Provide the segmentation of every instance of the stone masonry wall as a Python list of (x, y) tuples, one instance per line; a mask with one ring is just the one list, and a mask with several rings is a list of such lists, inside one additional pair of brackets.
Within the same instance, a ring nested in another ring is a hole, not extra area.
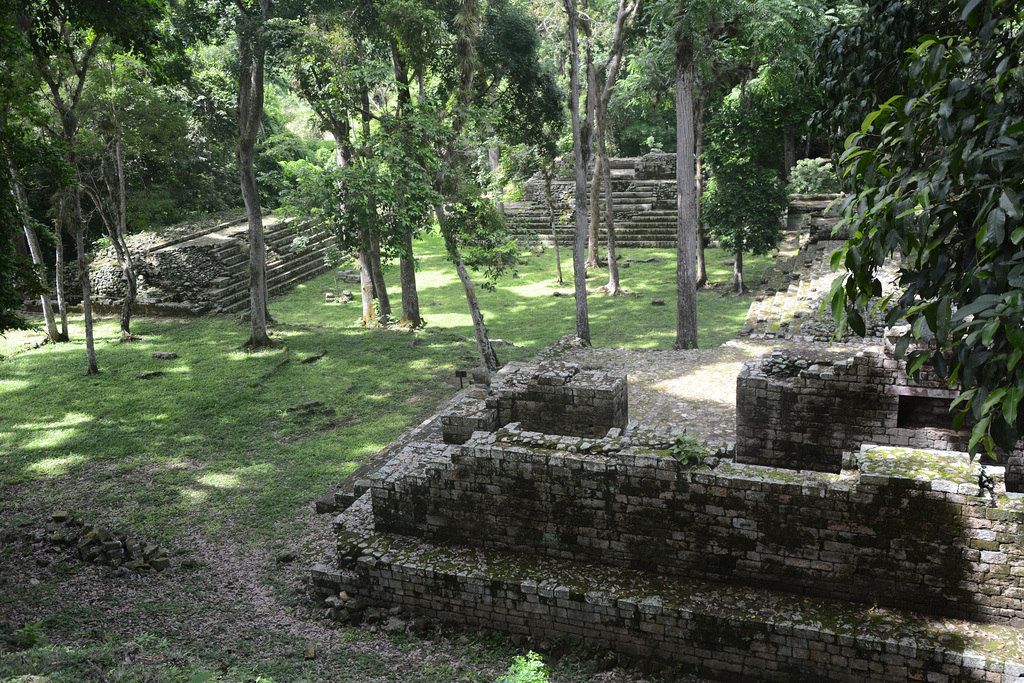
[(919, 382), (907, 376), (901, 363), (888, 356), (879, 348), (871, 348), (845, 360), (824, 363), (804, 362), (804, 366), (790, 376), (773, 373), (771, 365), (780, 361), (776, 358), (746, 363), (737, 380), (737, 462), (790, 469), (840, 472), (844, 453), (855, 451), (864, 443), (921, 448), (966, 450), (968, 435), (947, 429), (899, 425), (900, 403), (915, 399), (949, 400), (953, 395), (941, 381), (925, 374)]
[(535, 370), (525, 368), (506, 376), (496, 389), (495, 395), (487, 400), (487, 406), (498, 411), (498, 426), (518, 421), (525, 430), (553, 434), (602, 437), (612, 428), (626, 428), (628, 417), (628, 391), (625, 377), (595, 370), (587, 371), (572, 363), (555, 361), (542, 364)]
[(642, 659), (674, 665), (707, 679), (791, 683), (830, 681), (838, 683), (906, 683), (910, 681), (1012, 683), (1024, 683), (1024, 665), (979, 653), (953, 651), (936, 642), (922, 642), (850, 631), (832, 625), (803, 623), (782, 616), (765, 622), (746, 618), (740, 613), (715, 609), (701, 611), (657, 598), (642, 599), (595, 587), (590, 589), (553, 584), (508, 575), (492, 576), (468, 569), (443, 571), (405, 556), (368, 554), (358, 559), (351, 583), (314, 572), (314, 582), (355, 591), (384, 605), (396, 604), (443, 619), (541, 639), (567, 637)]
[[(801, 474), (724, 462), (715, 469), (688, 469), (666, 452), (639, 452), (619, 438), (577, 444), (578, 453), (568, 453), (563, 442), (556, 451), (501, 442), (511, 435), (503, 430), (440, 454), (426, 444), (416, 476), (384, 477), (371, 485), (376, 530), (557, 558), (778, 589), (843, 600), (872, 603), (932, 614), (1024, 625), (1024, 501), (1002, 499), (998, 508), (979, 496), (976, 466), (962, 454), (868, 451), (858, 456), (860, 473)], [(540, 440), (560, 438), (520, 434)]]
[(625, 429), (628, 419), (628, 391), (626, 378), (601, 371), (583, 370), (576, 364), (557, 361), (548, 361), (535, 368), (517, 367), (501, 377), (489, 395), (470, 398), (442, 417), (442, 432), (446, 443), (465, 443), (475, 431), (489, 431), (514, 422), (531, 431), (601, 438), (612, 429)]

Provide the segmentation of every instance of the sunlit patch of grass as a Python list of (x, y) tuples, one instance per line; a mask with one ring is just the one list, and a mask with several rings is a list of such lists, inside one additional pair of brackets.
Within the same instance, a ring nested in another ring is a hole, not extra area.
[(70, 454), (63, 457), (46, 458), (29, 465), (28, 469), (34, 473), (49, 476), (56, 476), (65, 474), (70, 467), (80, 464), (85, 460), (85, 456), (74, 454)]
[(223, 489), (240, 487), (241, 483), (238, 476), (233, 474), (217, 473), (209, 473), (198, 478), (198, 482), (206, 486)]
[(35, 450), (53, 448), (57, 448), (65, 444), (75, 436), (76, 428), (90, 420), (89, 416), (79, 413), (69, 413), (62, 419), (48, 422), (44, 424), (32, 423), (23, 423), (16, 426), (14, 430), (23, 431), (28, 435), (23, 447), (28, 450)]
[(31, 381), (27, 379), (20, 380), (12, 379), (8, 379), (4, 380), (0, 380), (0, 393), (13, 392), (26, 389), (31, 385)]
[(186, 488), (181, 490), (181, 495), (185, 502), (192, 504), (204, 503), (210, 494), (206, 491), (197, 489)]

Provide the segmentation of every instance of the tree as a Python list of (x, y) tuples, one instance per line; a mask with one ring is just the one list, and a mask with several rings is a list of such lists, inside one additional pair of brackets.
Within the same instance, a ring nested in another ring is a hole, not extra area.
[(124, 63), (118, 66), (115, 55), (100, 60), (102, 79), (101, 89), (90, 118), (95, 122), (99, 160), (90, 173), (82, 172), (83, 190), (92, 202), (104, 225), (115, 252), (125, 285), (125, 292), (120, 317), (121, 342), (128, 342), (138, 339), (131, 334), (130, 324), (137, 293), (136, 268), (127, 240), (128, 224), (123, 113), (134, 108), (125, 85)]
[(766, 254), (777, 245), (781, 229), (781, 219), (789, 201), (780, 171), (784, 143), (781, 107), (771, 91), (758, 81), (735, 91), (723, 101), (709, 122), (705, 137), (704, 156), (715, 175), (702, 198), (702, 216), (710, 231), (726, 247), (734, 251), (733, 289), (737, 292), (747, 291), (743, 281), (743, 254), (748, 251), (756, 255)]
[[(599, 81), (600, 74), (596, 72), (589, 87), (594, 91), (597, 149), (601, 174), (600, 181), (603, 185), (605, 196), (605, 226), (607, 237), (607, 246), (609, 277), (608, 283), (598, 290), (613, 296), (630, 293), (621, 288), (617, 263), (614, 212), (610, 162), (608, 152), (608, 113), (611, 100), (617, 82), (619, 68), (625, 45), (626, 34), (630, 20), (635, 16), (640, 4), (640, 0), (619, 0), (610, 52), (601, 70), (605, 75), (604, 84)], [(595, 175), (591, 182), (596, 186), (599, 182), (595, 166)]]
[[(942, 35), (923, 35), (898, 70), (894, 83), (899, 92), (870, 113), (849, 137), (840, 160), (845, 179), (853, 193), (845, 205), (844, 220), (855, 236), (833, 255), (833, 267), (844, 266), (848, 273), (834, 282), (831, 299), (833, 314), (857, 333), (864, 333), (863, 311), (871, 297), (882, 294), (876, 272), (890, 256), (901, 255), (898, 282), (902, 292), (886, 297), (888, 325), (905, 320), (911, 329), (897, 341), (896, 356), (908, 354), (908, 371), (916, 375), (926, 363), (960, 391), (956, 423), (973, 422), (969, 451), (1013, 449), (1021, 435), (1024, 386), (1024, 249), (1024, 208), (1024, 35), (1021, 31), (1018, 3), (972, 0), (963, 4), (941, 3), (948, 21), (941, 22)], [(893, 3), (878, 1), (871, 5), (869, 13), (891, 12)]]
[[(0, 150), (6, 160), (0, 177), (0, 223), (6, 227), (0, 238), (0, 331), (25, 327), (27, 323), (19, 314), (24, 295), (39, 295), (49, 341), (67, 341), (66, 326), (63, 333), (57, 328), (43, 270), (44, 263), (37, 231), (41, 226), (32, 218), (21, 168), (41, 156), (60, 169), (60, 161), (52, 151), (31, 133), (31, 128), (38, 126), (41, 113), (33, 96), (38, 84), (34, 79), (26, 78), (29, 69), (25, 68), (27, 50), (22, 38), (14, 29), (13, 4), (0, 1), (0, 17), (12, 19), (0, 28), (0, 66), (4, 74), (0, 79)], [(16, 247), (17, 225), (21, 228), (30, 251), (31, 263), (21, 257)]]
[(576, 308), (576, 335), (586, 346), (591, 342), (587, 301), (585, 249), (587, 234), (586, 179), (587, 162), (591, 141), (591, 134), (589, 126), (585, 129), (581, 128), (579, 109), (580, 90), (579, 77), (579, 46), (577, 29), (579, 21), (575, 0), (562, 0), (568, 19), (570, 71), (570, 88), (569, 103), (573, 142), (574, 173), (575, 181), (575, 227), (573, 249), (573, 265)]
[(695, 182), (696, 172), (695, 156), (694, 100), (698, 55), (686, 21), (689, 7), (685, 2), (680, 2), (680, 12), (684, 14), (677, 29), (675, 51), (676, 74), (675, 91), (677, 154), (676, 172), (677, 194), (677, 324), (674, 348), (679, 349), (697, 348), (696, 284), (696, 244), (698, 213), (698, 201)]
[(241, 191), (248, 219), (248, 243), (250, 290), (250, 336), (244, 346), (251, 348), (266, 348), (274, 345), (267, 332), (268, 300), (266, 269), (266, 256), (261, 206), (255, 171), (255, 144), (261, 129), (264, 106), (266, 59), (269, 39), (267, 22), (273, 15), (273, 0), (257, 0), (253, 2), (238, 0), (236, 4), (235, 29), (239, 54), (237, 103), (238, 141), (237, 157)]
[(677, 166), (678, 243), (677, 248), (677, 329), (675, 349), (695, 348), (697, 344), (695, 255), (700, 214), (696, 186), (696, 157), (703, 103), (700, 88), (702, 67), (714, 78), (737, 78), (742, 82), (781, 54), (788, 59), (800, 54), (798, 38), (815, 17), (817, 4), (811, 0), (754, 0), (750, 2), (695, 0), (681, 0), (678, 5), (664, 4), (670, 10), (674, 35)]
[(108, 40), (120, 48), (136, 50), (144, 56), (152, 55), (152, 47), (157, 41), (156, 27), (163, 14), (163, 6), (156, 0), (119, 0), (115, 2), (100, 0), (86, 0), (66, 1), (57, 0), (46, 4), (18, 6), (17, 25), (28, 43), (34, 70), (44, 84), (49, 103), (53, 108), (59, 122), (58, 136), (65, 149), (65, 160), (73, 176), (67, 191), (70, 205), (70, 225), (75, 238), (86, 334), (87, 376), (98, 372), (93, 335), (90, 285), (85, 250), (86, 223), (82, 214), (80, 170), (78, 164), (77, 139), (79, 129), (78, 110), (89, 71), (100, 48)]

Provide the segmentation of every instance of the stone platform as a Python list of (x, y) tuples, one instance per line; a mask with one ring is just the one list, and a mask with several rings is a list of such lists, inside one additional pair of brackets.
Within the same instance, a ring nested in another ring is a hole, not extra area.
[(543, 638), (567, 637), (722, 680), (817, 681), (1024, 681), (1022, 622), (1022, 499), (995, 487), (995, 498), (978, 488), (976, 466), (958, 454), (865, 449), (840, 474), (789, 471), (736, 463), (718, 456), (682, 462), (672, 430), (631, 424), (600, 438), (543, 435), (511, 424), (492, 433), (478, 433), (462, 446), (442, 442), (437, 417), (409, 436), (387, 464), (367, 481), (367, 491), (334, 521), (339, 540), (337, 559), (314, 570), (314, 581), (340, 619), (358, 620), (357, 604), (399, 605), (437, 618)]

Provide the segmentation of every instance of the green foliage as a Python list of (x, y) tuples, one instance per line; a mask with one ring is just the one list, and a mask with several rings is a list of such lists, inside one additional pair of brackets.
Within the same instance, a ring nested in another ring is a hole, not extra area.
[(684, 466), (689, 464), (692, 459), (698, 463), (704, 459), (712, 455), (706, 442), (699, 441), (694, 437), (684, 432), (684, 434), (676, 438), (669, 450), (670, 454)]
[(910, 322), (910, 332), (897, 343), (897, 355), (906, 354), (914, 341), (922, 345), (908, 353), (909, 370), (916, 374), (927, 362), (953, 386), (961, 386), (958, 421), (973, 421), (970, 451), (1013, 448), (1022, 430), (1024, 387), (1024, 223), (1024, 63), (1024, 38), (1015, 4), (986, 0), (971, 0), (963, 10), (948, 2), (939, 9), (958, 17), (944, 26), (945, 36), (924, 35), (900, 68), (899, 94), (869, 114), (848, 139), (841, 163), (845, 177), (855, 191), (845, 205), (845, 220), (855, 235), (833, 258), (833, 266), (845, 266), (849, 273), (834, 284), (831, 300), (833, 314), (861, 334), (864, 329), (862, 309), (882, 288), (875, 274), (890, 255), (902, 254), (898, 280), (903, 292), (893, 298), (887, 323)]
[(538, 61), (538, 51), (540, 40), (537, 23), (524, 6), (505, 0), (489, 2), (483, 32), (479, 39), (480, 61), (489, 78), (488, 100), (494, 107), (490, 113), (494, 118), (496, 132), (501, 139), (509, 144), (534, 143), (546, 137), (545, 126), (561, 127), (565, 118), (563, 105), (564, 95), (559, 89), (551, 72), (540, 67)]
[(806, 75), (820, 91), (824, 103), (811, 115), (811, 125), (815, 129), (833, 137), (837, 155), (843, 149), (842, 138), (858, 128), (866, 116), (891, 97), (903, 91), (905, 84), (903, 61), (907, 50), (916, 46), (919, 36), (937, 30), (955, 15), (957, 2), (903, 2), (891, 0), (872, 0), (863, 7), (854, 7), (840, 3), (828, 12), (827, 19), (813, 41), (810, 51), (812, 55)]
[(765, 254), (777, 245), (781, 228), (780, 219), (789, 201), (778, 171), (781, 163), (783, 134), (780, 103), (772, 95), (750, 83), (744, 92), (735, 92), (725, 99), (706, 126), (704, 156), (714, 175), (702, 198), (702, 218), (708, 228), (727, 248), (737, 251)]
[(530, 651), (524, 656), (515, 656), (512, 664), (507, 674), (498, 679), (498, 683), (547, 683), (549, 679), (542, 659), (537, 653)]
[(840, 188), (838, 178), (832, 165), (828, 159), (800, 159), (791, 171), (787, 192), (791, 194), (830, 194), (839, 192)]
[(47, 637), (42, 627), (43, 619), (34, 623), (27, 624), (14, 632), (10, 639), (11, 644), (16, 648), (21, 649), (30, 649), (44, 646), (47, 642)]

